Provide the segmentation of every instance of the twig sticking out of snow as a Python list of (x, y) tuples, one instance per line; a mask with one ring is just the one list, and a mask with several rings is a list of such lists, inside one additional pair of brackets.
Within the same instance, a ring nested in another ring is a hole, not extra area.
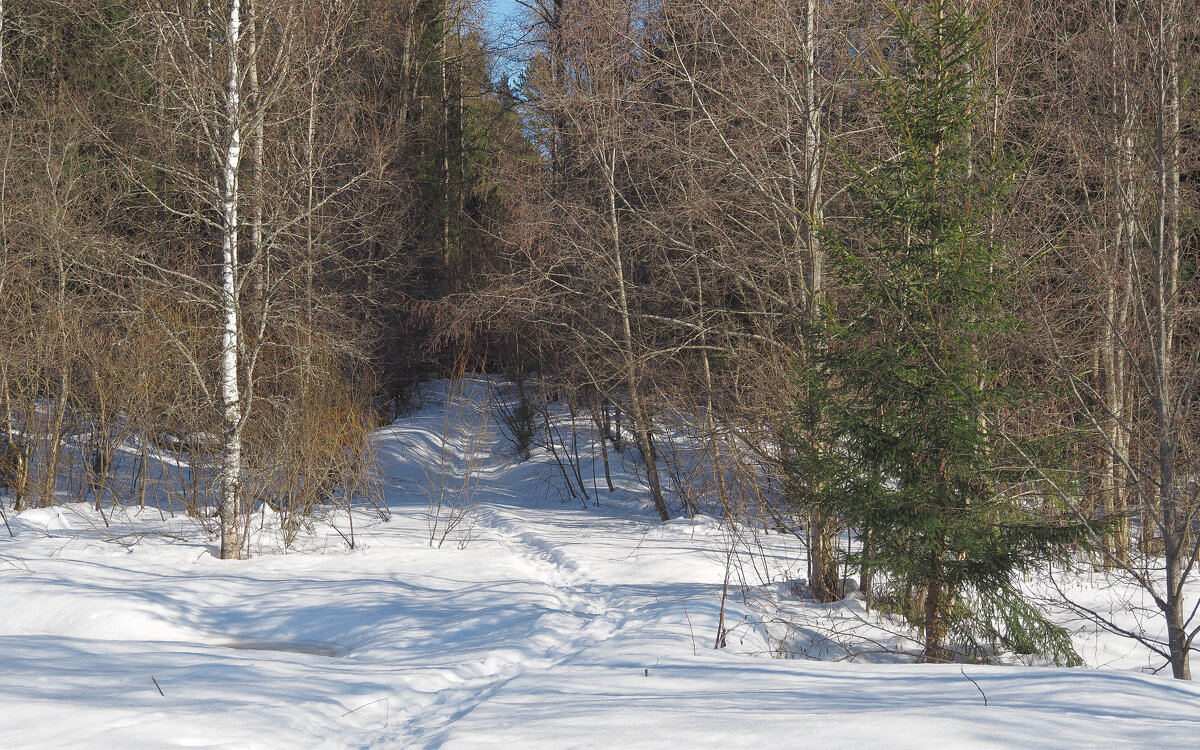
[(374, 705), (380, 702), (385, 702), (385, 717), (384, 728), (390, 723), (390, 706), (389, 697), (385, 696), (386, 697), (369, 702), (347, 712), (340, 716), (343, 718), (360, 710), (363, 708)]
[(681, 596), (681, 601), (683, 604), (683, 610), (688, 623), (693, 647), (694, 655), (698, 655), (698, 649), (697, 649), (694, 631), (692, 627), (692, 623), (686, 607), (686, 601)]
[(960, 671), (964, 677), (974, 685), (980, 693), (983, 698), (985, 707), (988, 705), (988, 699), (985, 693), (977, 682), (966, 674), (964, 669), (960, 664)]

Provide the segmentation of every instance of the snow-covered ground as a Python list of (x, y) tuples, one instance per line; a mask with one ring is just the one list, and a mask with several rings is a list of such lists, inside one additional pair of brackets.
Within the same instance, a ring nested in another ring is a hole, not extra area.
[[(557, 465), (543, 450), (518, 465), (494, 426), (464, 409), (434, 405), (381, 431), (378, 438), (389, 518), (366, 507), (355, 512), (352, 550), (345, 510), (300, 539), (297, 550), (279, 555), (267, 514), (251, 560), (217, 561), (214, 542), (187, 516), (161, 517), (158, 509), (115, 511), (109, 528), (84, 504), (28, 511), (10, 519), (15, 538), (0, 526), (0, 747), (448, 748), (761, 747), (1200, 747), (1200, 688), (1142, 672), (1147, 654), (1126, 641), (1091, 631), (1079, 634), (1080, 652), (1095, 668), (911, 664), (885, 653), (903, 646), (904, 634), (864, 619), (861, 603), (820, 606), (797, 599), (787, 581), (804, 576), (802, 548), (785, 534), (739, 536), (707, 516), (661, 524), (646, 511), (632, 451), (627, 467), (614, 455), (617, 492), (594, 491), (590, 451), (584, 478), (592, 496), (565, 500)], [(446, 483), (445, 503), (473, 507), (447, 532), (452, 507), (431, 527), (429, 507), (443, 455), (452, 475), (470, 464), (473, 483)], [(1101, 583), (1074, 578), (1067, 584), (1114, 608)], [(727, 648), (713, 649), (726, 580)]]

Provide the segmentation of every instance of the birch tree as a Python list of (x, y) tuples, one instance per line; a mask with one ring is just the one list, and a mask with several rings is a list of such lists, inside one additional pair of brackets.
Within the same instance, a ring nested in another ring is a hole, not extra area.
[(244, 544), (241, 533), (242, 513), (242, 433), (245, 410), (239, 382), (240, 292), (239, 276), (242, 272), (238, 256), (238, 216), (240, 197), (238, 180), (242, 143), (242, 80), (239, 65), (241, 38), (241, 0), (230, 0), (225, 38), (227, 65), (223, 130), (226, 137), (218, 152), (221, 163), (221, 209), (222, 213), (220, 310), (221, 320), (220, 400), (223, 419), (222, 447), (220, 473), (221, 559), (240, 558)]
[[(129, 232), (109, 261), (110, 273), (137, 279), (151, 297), (176, 300), (172, 310), (145, 304), (123, 284), (112, 284), (112, 306), (138, 318), (169, 343), (196, 400), (199, 431), (219, 435), (213, 488), (220, 517), (221, 557), (234, 559), (245, 553), (244, 527), (252, 503), (261, 500), (287, 506), (294, 486), (289, 470), (320, 474), (322, 482), (351, 447), (336, 441), (323, 452), (297, 448), (298, 411), (317, 406), (303, 394), (324, 394), (337, 402), (363, 339), (350, 324), (368, 295), (348, 288), (337, 294), (331, 285), (359, 283), (383, 253), (368, 254), (351, 238), (380, 195), (369, 187), (382, 172), (376, 153), (348, 124), (363, 113), (354, 97), (358, 81), (343, 68), (372, 38), (351, 30), (364, 19), (355, 8), (315, 3), (227, 0), (221, 3), (140, 4), (124, 24), (94, 19), (138, 65), (124, 81), (130, 92), (110, 123), (95, 123), (128, 194), (124, 205), (144, 219), (146, 230)], [(282, 460), (283, 454), (321, 457), (322, 469)], [(192, 472), (204, 472), (203, 459), (193, 459)], [(294, 406), (283, 394), (302, 394)]]

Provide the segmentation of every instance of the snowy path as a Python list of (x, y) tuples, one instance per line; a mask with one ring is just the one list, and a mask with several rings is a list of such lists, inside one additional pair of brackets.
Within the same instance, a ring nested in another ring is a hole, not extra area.
[[(359, 516), (359, 546), (347, 551), (334, 534), (314, 536), (308, 552), (224, 562), (211, 558), (209, 543), (186, 517), (160, 522), (156, 511), (119, 523), (185, 538), (147, 537), (130, 550), (103, 540), (93, 513), (81, 506), (25, 513), (13, 523), (17, 538), (0, 537), (0, 748), (597, 748), (776, 747), (853, 748), (1200, 747), (1200, 689), (1132, 671), (966, 666), (847, 663), (771, 659), (773, 644), (753, 622), (757, 603), (731, 596), (726, 617), (735, 627), (726, 650), (713, 650), (727, 540), (713, 520), (654, 522), (629, 493), (603, 496), (604, 507), (583, 509), (543, 497), (545, 465), (489, 463), (466, 547), (430, 548), (425, 500), (413, 489), (438, 435), (432, 410), (384, 430), (382, 450), (392, 516), (386, 523)], [(802, 559), (782, 536), (754, 564), (796, 570)], [(622, 486), (636, 486), (636, 476), (626, 473)]]

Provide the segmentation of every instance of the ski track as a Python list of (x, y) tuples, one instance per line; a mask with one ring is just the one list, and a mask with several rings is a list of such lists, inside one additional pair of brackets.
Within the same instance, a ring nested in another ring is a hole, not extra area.
[[(3, 748), (445, 748), (551, 749), (609, 747), (1056, 747), (1195, 747), (1200, 736), (1200, 689), (1136, 672), (1145, 659), (1131, 649), (1118, 670), (967, 666), (972, 685), (956, 666), (770, 659), (781, 633), (833, 621), (839, 606), (799, 602), (786, 584), (804, 564), (792, 539), (767, 535), (754, 538), (726, 607), (729, 647), (712, 649), (730, 534), (711, 517), (658, 523), (649, 512), (636, 470), (614, 460), (618, 492), (594, 497), (584, 510), (558, 503), (544, 491), (554, 466), (546, 455), (518, 465), (508, 459), (498, 438), (483, 447), (471, 517), (443, 548), (431, 548), (426, 469), (440, 462), (466, 466), (464, 427), (447, 430), (441, 410), (434, 406), (378, 432), (390, 520), (358, 514), (358, 547), (348, 551), (329, 528), (302, 540), (301, 553), (271, 554), (280, 544), (263, 535), (261, 555), (239, 562), (214, 560), (212, 544), (186, 516), (159, 521), (157, 511), (113, 513), (122, 530), (155, 529), (165, 533), (117, 546), (87, 505), (31, 510), (11, 519), (17, 538), (0, 537), (0, 742)], [(1124, 641), (1105, 640), (1096, 653), (1125, 651)], [(1091, 587), (1099, 601), (1109, 590)]]
[[(485, 529), (487, 533), (474, 542), (494, 541), (507, 553), (525, 564), (531, 575), (530, 580), (545, 587), (559, 606), (538, 617), (538, 629), (526, 637), (542, 656), (530, 658), (529, 654), (509, 649), (493, 650), (482, 664), (464, 664), (459, 673), (465, 680), (474, 677), (480, 681), (463, 690), (445, 691), (431, 708), (455, 707), (451, 713), (438, 712), (414, 717), (403, 739), (407, 745), (426, 742), (430, 748), (440, 746), (439, 736), (448, 724), (461, 720), (490, 699), (516, 678), (532, 672), (552, 670), (575, 655), (597, 645), (619, 631), (624, 622), (619, 603), (602, 594), (603, 587), (584, 573), (577, 561), (550, 540), (527, 529), (510, 509), (492, 505), (474, 508), (475, 534)], [(562, 517), (563, 512), (547, 511), (547, 516)]]

